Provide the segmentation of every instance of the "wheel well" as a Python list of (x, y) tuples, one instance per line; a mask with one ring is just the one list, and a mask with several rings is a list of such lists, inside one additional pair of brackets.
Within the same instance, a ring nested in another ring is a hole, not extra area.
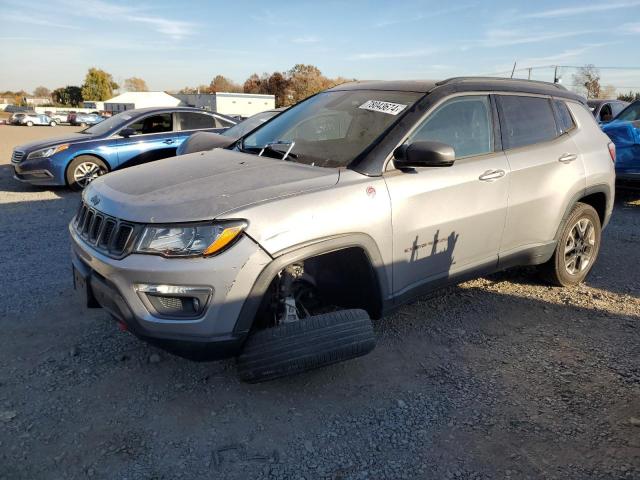
[(604, 224), (606, 214), (607, 198), (604, 192), (597, 192), (586, 196), (580, 199), (579, 202), (587, 204), (591, 206), (595, 209), (598, 214), (601, 224)]
[(107, 171), (111, 171), (111, 169), (109, 163), (104, 158), (100, 156), (95, 154), (90, 154), (85, 153), (77, 155), (75, 157), (70, 160), (65, 169), (65, 180), (68, 185), (68, 174), (70, 166), (72, 162), (81, 157), (92, 157), (97, 159), (101, 161), (106, 166), (107, 170)]
[(271, 282), (262, 299), (253, 323), (254, 328), (261, 328), (270, 317), (270, 309), (274, 304), (274, 300), (279, 294), (279, 284), (280, 275), (292, 265), (301, 266), (306, 278), (311, 280), (319, 296), (327, 306), (332, 306), (341, 309), (351, 309), (358, 308), (367, 311), (371, 318), (380, 318), (382, 314), (382, 295), (376, 272), (366, 252), (360, 247), (348, 247), (295, 261), (281, 269)]

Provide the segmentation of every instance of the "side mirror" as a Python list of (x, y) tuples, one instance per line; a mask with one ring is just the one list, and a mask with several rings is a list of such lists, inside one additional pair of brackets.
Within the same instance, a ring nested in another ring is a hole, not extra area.
[(394, 152), (394, 164), (398, 169), (420, 167), (447, 167), (453, 165), (455, 158), (455, 152), (452, 146), (440, 142), (432, 141), (419, 141), (408, 144), (401, 145)]
[(135, 130), (131, 128), (123, 128), (119, 133), (120, 136), (126, 138), (128, 138), (135, 135)]

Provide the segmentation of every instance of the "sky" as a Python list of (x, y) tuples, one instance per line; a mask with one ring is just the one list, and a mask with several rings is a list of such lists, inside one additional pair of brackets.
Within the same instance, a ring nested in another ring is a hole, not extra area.
[[(425, 1), (293, 1), (142, 0), (131, 2), (114, 0), (0, 0), (0, 90), (31, 90), (40, 85), (52, 89), (67, 85), (81, 85), (88, 68), (94, 66), (110, 72), (118, 83), (131, 76), (144, 78), (151, 90), (172, 90), (209, 83), (219, 73), (241, 83), (251, 74), (287, 70), (297, 63), (315, 64), (326, 75), (362, 79), (438, 79), (462, 75), (501, 74), (508, 77), (515, 60), (519, 68), (555, 65), (595, 65), (605, 67), (639, 67), (635, 69), (602, 70), (603, 83), (610, 83), (624, 90), (640, 90), (640, 60), (637, 47), (640, 36), (640, 0), (578, 1), (469, 1), (449, 2)], [(532, 69), (532, 78), (553, 80), (553, 69)], [(561, 70), (564, 83), (572, 83), (571, 69)], [(528, 76), (527, 70), (517, 72), (517, 76)]]

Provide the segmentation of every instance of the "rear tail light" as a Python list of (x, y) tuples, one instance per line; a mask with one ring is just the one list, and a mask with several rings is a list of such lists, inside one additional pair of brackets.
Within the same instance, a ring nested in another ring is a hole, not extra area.
[(614, 143), (613, 142), (609, 142), (608, 147), (609, 152), (612, 162), (615, 163), (616, 161), (616, 148)]

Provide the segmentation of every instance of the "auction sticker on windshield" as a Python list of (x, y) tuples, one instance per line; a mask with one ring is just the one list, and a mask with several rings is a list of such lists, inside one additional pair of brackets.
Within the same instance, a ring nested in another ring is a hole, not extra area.
[(382, 101), (374, 100), (369, 100), (360, 106), (359, 108), (362, 109), (394, 115), (398, 114), (406, 108), (406, 105)]

